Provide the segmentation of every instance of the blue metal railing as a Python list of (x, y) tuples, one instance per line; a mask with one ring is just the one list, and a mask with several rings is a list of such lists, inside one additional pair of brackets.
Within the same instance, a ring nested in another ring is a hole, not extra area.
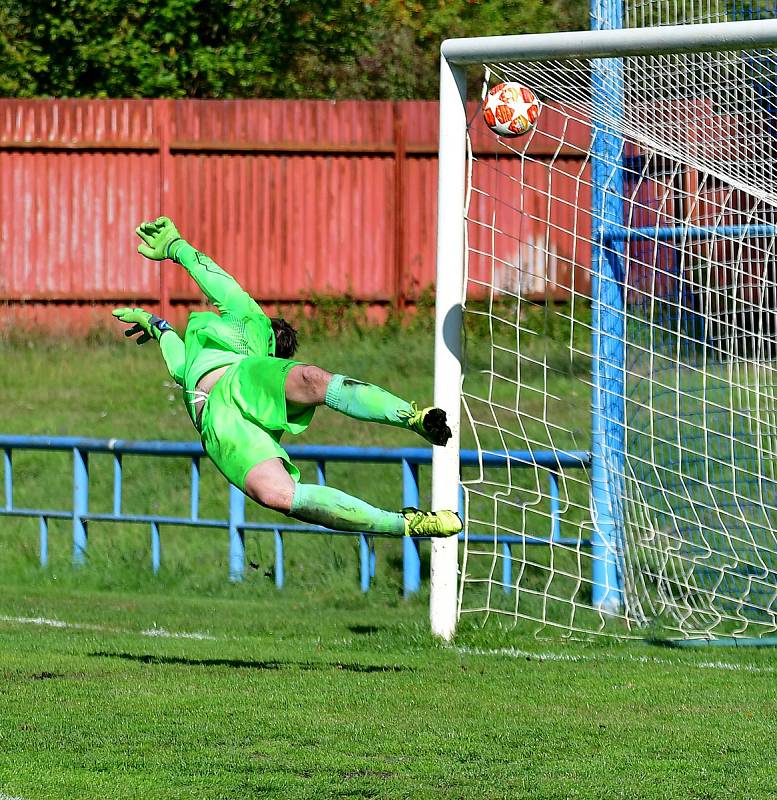
[[(40, 542), (40, 564), (45, 567), (48, 560), (48, 523), (50, 519), (71, 519), (73, 528), (72, 560), (77, 565), (84, 563), (88, 541), (87, 534), (89, 521), (143, 523), (151, 527), (151, 563), (153, 572), (157, 574), (161, 563), (161, 525), (180, 525), (228, 530), (229, 537), (229, 576), (231, 580), (242, 580), (245, 564), (244, 531), (273, 531), (275, 547), (275, 582), (280, 589), (285, 583), (283, 533), (359, 536), (361, 589), (367, 592), (375, 572), (374, 534), (333, 531), (319, 527), (288, 522), (281, 517), (275, 523), (247, 521), (245, 517), (245, 495), (234, 486), (229, 486), (229, 511), (226, 519), (200, 517), (200, 460), (205, 455), (200, 442), (106, 440), (75, 437), (0, 435), (4, 472), (4, 506), (0, 508), (0, 516), (39, 518)], [(122, 507), (123, 471), (123, 455), (190, 458), (190, 516), (127, 513)], [(505, 555), (503, 576), (506, 588), (511, 582), (510, 548), (514, 544), (545, 544), (564, 541), (561, 536), (558, 480), (560, 471), (566, 468), (587, 468), (590, 464), (590, 454), (583, 451), (512, 451), (506, 455), (465, 450), (460, 453), (462, 466), (505, 467), (538, 467), (548, 470), (551, 529), (547, 536), (499, 536)], [(13, 501), (13, 450), (71, 451), (73, 458), (72, 506), (69, 510), (16, 507)], [(419, 506), (418, 467), (431, 465), (432, 451), (428, 448), (402, 448), (392, 449), (328, 446), (290, 446), (286, 449), (293, 460), (315, 462), (318, 483), (325, 484), (327, 462), (353, 462), (402, 465), (403, 506)], [(89, 512), (89, 456), (92, 452), (113, 454), (113, 484), (112, 511), (104, 513)], [(403, 538), (403, 584), (405, 596), (418, 591), (421, 583), (418, 538)], [(493, 541), (494, 536), (469, 532), (469, 541)]]
[(750, 238), (773, 238), (777, 232), (777, 226), (765, 224), (693, 226), (689, 225), (653, 226), (641, 226), (629, 227), (615, 224), (603, 233), (604, 242), (611, 243), (642, 240), (660, 242), (682, 242), (693, 243), (710, 240), (729, 240), (735, 242)]

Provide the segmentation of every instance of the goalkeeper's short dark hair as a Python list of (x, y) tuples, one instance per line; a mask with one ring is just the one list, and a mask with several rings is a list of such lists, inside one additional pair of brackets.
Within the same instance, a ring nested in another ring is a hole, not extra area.
[(298, 347), (297, 333), (296, 329), (285, 320), (281, 318), (271, 318), (272, 327), (275, 335), (275, 356), (281, 358), (289, 359), (293, 357)]

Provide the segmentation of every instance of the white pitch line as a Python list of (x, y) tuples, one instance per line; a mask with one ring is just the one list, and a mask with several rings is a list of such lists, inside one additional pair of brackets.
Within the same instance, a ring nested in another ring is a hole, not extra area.
[(0, 800), (23, 800), (25, 799), (20, 797), (8, 795), (0, 791)]
[[(64, 628), (94, 630), (105, 630), (102, 626), (77, 623), (70, 623), (55, 619), (51, 619), (42, 617), (19, 617), (0, 615), (0, 622), (7, 622), (19, 624), (29, 624), (66, 629)], [(0, 800), (4, 800), (1, 795)]]
[(550, 652), (534, 652), (513, 648), (499, 648), (495, 649), (473, 648), (463, 646), (455, 648), (461, 654), (491, 656), (501, 656), (542, 661), (581, 662), (612, 661), (647, 664), (656, 664), (672, 666), (690, 666), (702, 669), (707, 669), (750, 672), (757, 673), (774, 673), (776, 668), (720, 661), (708, 662), (699, 662), (672, 660), (658, 657), (598, 654), (600, 655), (584, 655), (565, 654)]
[(162, 628), (154, 628), (144, 630), (140, 632), (141, 635), (151, 637), (181, 638), (185, 639), (206, 640), (215, 640), (218, 638), (207, 633), (195, 632), (172, 632)]
[[(114, 628), (95, 624), (73, 623), (60, 620), (42, 617), (29, 617), (0, 615), (0, 622), (25, 625), (36, 625), (63, 629), (86, 630), (110, 633), (133, 634), (149, 637), (177, 638), (201, 640), (217, 640), (215, 636), (201, 632), (177, 632), (155, 627), (141, 631), (137, 631), (121, 628)], [(0, 800), (6, 800), (4, 796), (0, 793)]]
[[(772, 667), (760, 667), (755, 665), (718, 661), (699, 662), (679, 661), (656, 657), (643, 656), (566, 654), (556, 653), (551, 651), (537, 652), (522, 650), (514, 647), (489, 649), (462, 646), (452, 648), (463, 655), (498, 656), (546, 661), (570, 662), (574, 663), (604, 661), (622, 662), (676, 666), (680, 665), (706, 669), (734, 671), (743, 671), (755, 673), (773, 673), (777, 670)], [(150, 637), (216, 641), (219, 637), (202, 632), (169, 631), (165, 628), (155, 627), (140, 631), (118, 628), (112, 628), (95, 624), (73, 623), (55, 619), (40, 617), (28, 617), (0, 615), (0, 621), (16, 624), (45, 626), (60, 629), (88, 630), (110, 633), (133, 634)], [(16, 798), (10, 798), (0, 791), (0, 800), (21, 800)]]

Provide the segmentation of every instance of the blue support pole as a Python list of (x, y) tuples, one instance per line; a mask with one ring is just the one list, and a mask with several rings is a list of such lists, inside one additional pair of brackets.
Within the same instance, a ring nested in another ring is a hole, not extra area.
[(158, 574), (161, 560), (161, 546), (159, 526), (157, 522), (151, 522), (151, 544), (152, 566), (152, 570), (155, 575)]
[(359, 534), (359, 541), (360, 563), (360, 583), (362, 592), (368, 592), (370, 587), (370, 548), (367, 536), (364, 534)]
[[(421, 583), (420, 557), (419, 542), (411, 537), (403, 537), (403, 593), (405, 598), (419, 591)], [(418, 471), (418, 465), (403, 458), (402, 463), (403, 489), (403, 506), (418, 508), (419, 504)]]
[(234, 485), (230, 484), (229, 489), (229, 577), (231, 581), (241, 581), (244, 575), (245, 557), (244, 536), (243, 525), (245, 521), (245, 495)]
[(503, 568), (502, 573), (503, 591), (509, 594), (512, 590), (512, 556), (510, 543), (503, 543), (502, 547), (503, 553)]
[(279, 529), (274, 529), (275, 556), (275, 584), (278, 589), (283, 588), (285, 580), (284, 567), (284, 543), (282, 533)]
[(122, 499), (122, 458), (121, 454), (114, 454), (114, 470), (113, 493), (113, 514), (117, 516), (121, 515)]
[(193, 457), (191, 460), (191, 493), (190, 512), (192, 520), (197, 520), (199, 513), (199, 498), (200, 476), (200, 457)]
[[(622, 229), (624, 185), (622, 162), (623, 139), (616, 131), (596, 121), (598, 108), (605, 109), (608, 116), (620, 116), (623, 110), (623, 63), (621, 58), (601, 58), (592, 60), (592, 227), (592, 408), (592, 512), (594, 527), (592, 535), (592, 604), (605, 611), (615, 611), (622, 604), (617, 567), (617, 543), (620, 537), (619, 528), (623, 523), (621, 507), (624, 467), (624, 425), (625, 299), (623, 245), (613, 240), (612, 231)], [(591, 0), (592, 28), (599, 30), (623, 28), (622, 0)]]
[(560, 520), (559, 487), (559, 474), (555, 471), (551, 470), (549, 473), (550, 495), (551, 519), (551, 540), (556, 543), (561, 539)]
[(5, 504), (5, 509), (10, 511), (13, 507), (13, 488), (12, 465), (12, 451), (9, 447), (4, 450), (4, 482)]
[(87, 545), (87, 523), (82, 517), (88, 513), (88, 492), (89, 488), (88, 467), (88, 454), (86, 450), (82, 450), (76, 447), (73, 451), (73, 548), (72, 556), (73, 564), (77, 566), (84, 564)]
[(39, 558), (41, 568), (46, 568), (48, 561), (48, 521), (45, 516), (41, 516), (39, 526), (39, 540), (40, 546), (39, 550), (40, 554)]

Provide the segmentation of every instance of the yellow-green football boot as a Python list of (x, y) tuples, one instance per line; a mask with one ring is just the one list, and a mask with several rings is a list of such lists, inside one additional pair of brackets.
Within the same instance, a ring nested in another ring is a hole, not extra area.
[(445, 410), (435, 407), (428, 407), (418, 411), (416, 402), (410, 402), (411, 412), (407, 412), (407, 426), (432, 444), (440, 446), (444, 446), (452, 436), (451, 431), (447, 423), (447, 416)]

